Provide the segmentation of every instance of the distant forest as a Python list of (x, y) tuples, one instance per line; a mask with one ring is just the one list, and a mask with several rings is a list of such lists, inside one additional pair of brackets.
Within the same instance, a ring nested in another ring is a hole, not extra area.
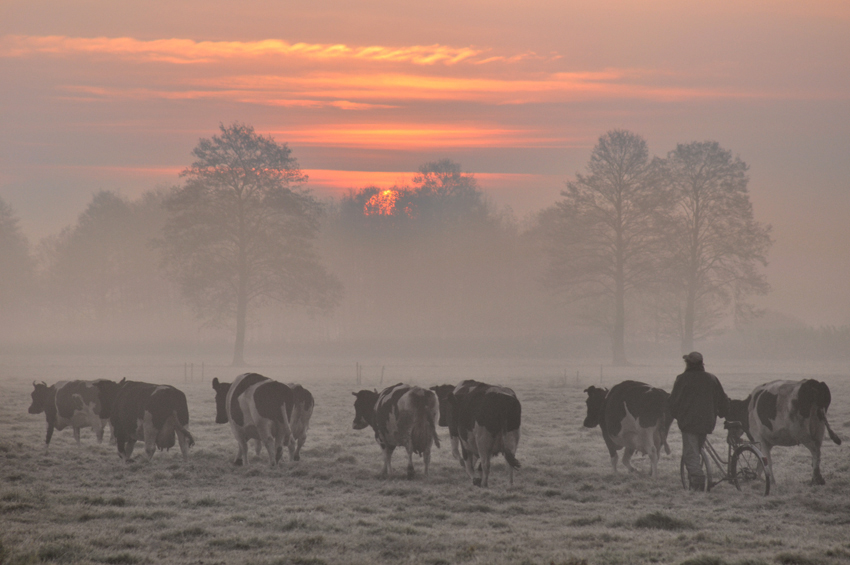
[(850, 355), (850, 328), (811, 328), (752, 306), (750, 298), (770, 291), (762, 271), (771, 244), (770, 227), (755, 221), (747, 190), (747, 165), (714, 142), (681, 144), (662, 158), (650, 156), (641, 136), (616, 129), (601, 136), (585, 169), (565, 186), (561, 199), (523, 222), (496, 206), (460, 164), (447, 159), (423, 164), (407, 185), (389, 188), (361, 187), (333, 200), (316, 200), (289, 147), (235, 123), (200, 141), (178, 187), (150, 191), (134, 201), (111, 191), (97, 192), (75, 223), (36, 243), (26, 240), (14, 209), (0, 199), (0, 336), (4, 349), (42, 344), (54, 347), (116, 347), (131, 351), (189, 347), (232, 347), (235, 366), (255, 353), (491, 356), (501, 355), (609, 358), (616, 364), (698, 348), (741, 358), (842, 358)]

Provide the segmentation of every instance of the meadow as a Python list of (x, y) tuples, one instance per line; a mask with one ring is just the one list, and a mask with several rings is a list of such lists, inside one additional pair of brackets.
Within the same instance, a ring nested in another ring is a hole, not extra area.
[[(199, 361), (190, 373), (181, 358), (82, 356), (29, 357), (21, 355), (0, 358), (0, 563), (223, 564), (423, 563), (636, 564), (646, 563), (815, 565), (850, 561), (850, 372), (840, 364), (765, 364), (707, 363), (733, 398), (743, 398), (755, 385), (779, 378), (826, 380), (832, 391), (830, 422), (845, 444), (824, 443), (822, 466), (826, 486), (810, 487), (810, 453), (802, 447), (774, 449), (774, 467), (778, 483), (768, 497), (739, 492), (726, 483), (707, 493), (686, 493), (679, 482), (680, 435), (674, 423), (668, 441), (674, 453), (659, 460), (659, 477), (648, 477), (649, 459), (636, 455), (637, 474), (613, 473), (599, 429), (583, 429), (585, 389), (589, 384), (610, 386), (630, 377), (670, 390), (682, 363), (649, 363), (625, 369), (553, 359), (417, 359), (365, 360), (360, 386), (355, 384), (355, 359), (261, 359), (250, 369), (281, 381), (302, 383), (314, 394), (316, 406), (301, 461), (270, 469), (265, 452), (243, 468), (231, 465), (237, 450), (229, 425), (216, 425), (212, 377), (229, 382), (239, 371), (223, 364), (205, 363), (202, 380)], [(444, 447), (433, 453), (431, 475), (423, 477), (421, 459), (415, 458), (416, 478), (405, 479), (403, 450), (396, 450), (393, 477), (380, 480), (381, 455), (371, 430), (353, 431), (353, 391), (404, 382), (425, 386), (458, 382), (468, 377), (513, 387), (523, 405), (523, 425), (517, 457), (523, 465), (509, 489), (504, 459), (497, 458), (488, 489), (475, 488), (451, 455), (447, 429), (439, 428)], [(127, 464), (120, 460), (114, 445), (97, 443), (91, 430), (83, 430), (81, 447), (75, 444), (70, 429), (55, 433), (48, 454), (44, 453), (45, 416), (27, 414), (33, 380), (126, 379), (173, 384), (188, 394), (190, 427), (197, 443), (184, 463), (178, 449), (156, 453), (152, 461)], [(711, 441), (724, 448), (722, 420)]]

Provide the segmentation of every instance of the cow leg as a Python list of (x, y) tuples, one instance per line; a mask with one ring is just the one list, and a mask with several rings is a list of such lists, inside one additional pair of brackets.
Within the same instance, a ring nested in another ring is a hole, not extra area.
[(429, 470), (431, 445), (429, 444), (425, 447), (425, 451), (423, 453), (424, 471), (424, 475), (428, 477)]
[(771, 452), (772, 446), (762, 441), (761, 445), (763, 446), (762, 450), (763, 454), (767, 461), (767, 468), (770, 475), (770, 478), (773, 485), (776, 486), (777, 481), (772, 466), (772, 459)]
[(610, 459), (610, 460), (612, 467), (613, 472), (616, 473), (617, 471), (618, 455), (616, 450), (609, 449)]
[(634, 448), (626, 447), (623, 454), (622, 461), (623, 465), (627, 468), (630, 473), (636, 472), (636, 470), (631, 464), (631, 458), (635, 452)]
[(54, 424), (50, 423), (48, 423), (45, 442), (45, 454), (47, 454), (48, 449), (54, 430)]
[(650, 465), (651, 463), (650, 474), (651, 477), (657, 477), (658, 472), (657, 468), (659, 457), (659, 448), (654, 443), (649, 451)]
[(381, 445), (384, 456), (384, 464), (383, 469), (381, 475), (382, 478), (386, 478), (391, 475), (392, 470), (391, 467), (391, 462), (392, 456), (395, 446), (385, 445)]
[(259, 441), (265, 446), (268, 453), (270, 465), (272, 467), (276, 466), (277, 458), (277, 443), (276, 439), (266, 423), (258, 423), (257, 430), (260, 439)]
[(103, 440), (104, 431), (104, 427), (103, 422), (98, 418), (93, 419), (92, 429), (95, 431), (98, 444), (102, 444)]
[(151, 460), (156, 450), (156, 440), (158, 433), (153, 423), (153, 416), (150, 412), (146, 411), (144, 416), (143, 427), (143, 434), (145, 445), (145, 450), (147, 457), (147, 461)]
[(812, 464), (813, 472), (811, 484), (814, 485), (825, 485), (825, 480), (821, 474), (820, 465), (821, 453), (820, 446), (816, 443), (812, 442), (803, 444), (808, 448), (812, 455)]
[(189, 441), (187, 435), (178, 429), (177, 432), (177, 437), (179, 445), (184, 461), (188, 459)]
[[(124, 458), (127, 463), (133, 462), (132, 455), (136, 441), (135, 439), (129, 439), (124, 446)], [(119, 439), (119, 453), (120, 451), (120, 447), (121, 443)]]
[(408, 455), (407, 478), (409, 479), (413, 479), (415, 473), (413, 463), (413, 453), (412, 449), (408, 448), (407, 451)]
[(290, 461), (300, 461), (300, 451), (304, 444), (306, 440), (306, 436), (301, 435), (297, 440), (293, 436), (293, 438), (289, 445), (290, 457)]
[(78, 446), (82, 445), (81, 444), (80, 437), (80, 432), (81, 428), (77, 426), (73, 426), (73, 434), (75, 442)]
[(480, 486), (484, 487), (488, 487), (488, 482), (492, 455), (496, 441), (485, 428), (479, 428), (475, 435), (475, 439), (481, 464), (481, 481)]

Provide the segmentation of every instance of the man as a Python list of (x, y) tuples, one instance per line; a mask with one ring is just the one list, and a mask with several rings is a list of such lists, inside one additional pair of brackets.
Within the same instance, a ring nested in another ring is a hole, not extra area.
[(690, 490), (705, 491), (706, 481), (705, 473), (701, 464), (701, 451), (707, 435), (713, 432), (717, 416), (725, 418), (729, 408), (729, 400), (716, 376), (705, 371), (702, 354), (695, 351), (683, 356), (686, 366), (685, 372), (677, 376), (670, 398), (670, 406), (672, 415), (677, 421), (682, 434), (683, 448), (682, 454), (688, 473)]

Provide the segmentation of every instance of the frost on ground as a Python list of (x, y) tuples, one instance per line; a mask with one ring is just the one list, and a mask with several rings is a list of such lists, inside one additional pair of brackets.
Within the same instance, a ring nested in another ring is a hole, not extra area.
[[(639, 474), (613, 474), (599, 430), (582, 428), (585, 408), (583, 389), (590, 384), (610, 386), (629, 377), (669, 389), (680, 367), (675, 363), (618, 369), (553, 360), (394, 360), (366, 365), (361, 386), (355, 383), (355, 363), (315, 360), (272, 362), (251, 369), (284, 382), (300, 382), (314, 393), (316, 406), (301, 461), (271, 469), (264, 454), (243, 468), (231, 465), (238, 448), (227, 425), (216, 425), (212, 377), (230, 381), (239, 372), (227, 366), (206, 364), (203, 382), (196, 364), (192, 383), (185, 379), (183, 360), (93, 359), (5, 359), (0, 371), (0, 563), (253, 563), (257, 564), (386, 563), (688, 563), (695, 564), (788, 563), (819, 564), (844, 563), (850, 558), (850, 460), (847, 440), (841, 447), (824, 442), (822, 466), (827, 485), (810, 487), (811, 460), (805, 447), (774, 449), (777, 486), (768, 498), (742, 493), (725, 483), (706, 495), (682, 492), (679, 479), (680, 439), (675, 423), (668, 439), (674, 454), (660, 458), (658, 479), (648, 477), (649, 459), (636, 457)], [(395, 476), (381, 481), (381, 453), (370, 431), (351, 430), (353, 390), (405, 382), (422, 386), (458, 382), (465, 377), (512, 386), (523, 404), (522, 436), (517, 455), (523, 466), (508, 489), (505, 462), (497, 457), (489, 489), (475, 488), (451, 454), (448, 441), (432, 455), (431, 477), (423, 478), (421, 460), (415, 458), (416, 478), (406, 480), (402, 454), (396, 453)], [(185, 464), (177, 450), (156, 453), (151, 463), (122, 463), (113, 444), (97, 444), (91, 430), (83, 430), (82, 447), (75, 446), (70, 429), (54, 434), (49, 454), (44, 454), (45, 417), (27, 414), (33, 380), (124, 378), (172, 384), (188, 394), (191, 430), (197, 442)], [(841, 366), (778, 365), (774, 367), (727, 364), (708, 367), (720, 377), (730, 397), (742, 398), (757, 384), (779, 378), (818, 378), (833, 390), (829, 418), (838, 435), (850, 440), (850, 376)], [(722, 425), (711, 439), (723, 447)]]

